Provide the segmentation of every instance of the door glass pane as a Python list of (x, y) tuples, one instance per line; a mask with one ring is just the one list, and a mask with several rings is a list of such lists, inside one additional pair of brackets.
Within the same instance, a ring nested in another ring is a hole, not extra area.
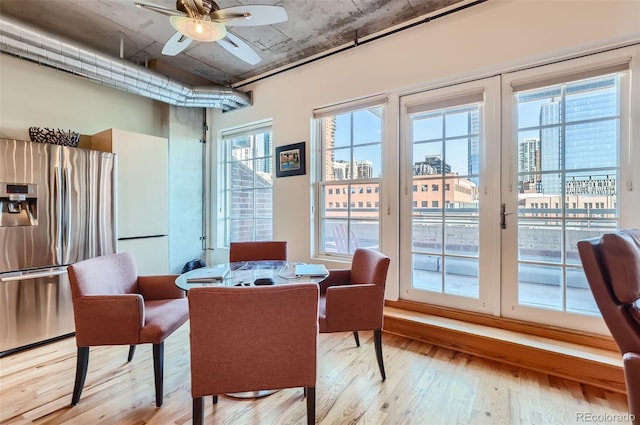
[(519, 283), (518, 302), (523, 305), (559, 310), (563, 310), (563, 294), (564, 290), (563, 285), (562, 267), (544, 266), (533, 264), (520, 263), (518, 271)]
[(442, 232), (443, 228), (441, 218), (436, 218), (418, 217), (414, 216), (412, 230), (412, 249), (416, 252), (438, 254), (442, 254), (442, 242), (443, 236)]
[(412, 120), (413, 133), (414, 137), (414, 143), (423, 140), (438, 140), (442, 139), (443, 123), (442, 125), (443, 117), (442, 112), (432, 112), (424, 114), (415, 115)]
[(581, 240), (599, 237), (604, 233), (610, 233), (616, 231), (617, 227), (617, 221), (598, 221), (594, 222), (588, 221), (571, 221), (567, 220), (565, 228), (566, 240), (566, 252), (565, 256), (567, 264), (580, 266), (581, 264), (577, 248), (577, 242)]
[(519, 259), (522, 261), (531, 261), (553, 263), (563, 263), (561, 246), (563, 246), (562, 238), (563, 234), (561, 224), (550, 224), (550, 220), (530, 219), (520, 219), (518, 229)]
[(590, 289), (584, 273), (581, 268), (567, 268), (567, 301), (566, 310), (570, 312), (589, 315), (598, 315), (600, 314), (591, 290)]
[(410, 115), (412, 144), (412, 230), (413, 288), (466, 297), (479, 298), (479, 273), (478, 269), (479, 241), (479, 198), (477, 189), (479, 182), (480, 122), (481, 104), (470, 104), (444, 108)]
[(479, 251), (479, 223), (478, 219), (453, 219), (447, 218), (445, 221), (445, 254), (463, 255), (477, 258)]
[(412, 279), (414, 288), (441, 293), (443, 292), (442, 256), (434, 255), (413, 254), (412, 258), (413, 268)]
[(445, 293), (455, 295), (479, 298), (479, 264), (478, 260), (453, 257), (445, 257)]

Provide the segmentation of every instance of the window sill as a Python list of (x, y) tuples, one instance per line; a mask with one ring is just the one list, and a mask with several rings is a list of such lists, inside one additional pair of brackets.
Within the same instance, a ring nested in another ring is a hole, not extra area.
[(384, 331), (474, 355), (576, 381), (621, 393), (626, 393), (621, 356), (612, 338), (600, 335), (593, 335), (540, 326), (505, 319), (425, 305), (406, 301), (386, 301), (384, 316)]

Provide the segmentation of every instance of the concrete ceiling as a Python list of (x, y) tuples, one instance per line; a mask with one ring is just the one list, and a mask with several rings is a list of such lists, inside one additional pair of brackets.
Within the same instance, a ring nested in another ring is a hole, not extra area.
[[(223, 8), (245, 4), (261, 4), (283, 6), (288, 14), (288, 21), (268, 26), (228, 28), (236, 35), (246, 40), (263, 59), (256, 65), (249, 65), (230, 54), (215, 42), (204, 43), (195, 41), (183, 52), (174, 57), (164, 56), (161, 51), (166, 41), (175, 33), (166, 16), (133, 6), (135, 0), (0, 0), (0, 14), (17, 20), (116, 58), (120, 56), (122, 39), (123, 58), (140, 65), (145, 65), (178, 81), (191, 85), (214, 84), (232, 86), (331, 50), (363, 38), (441, 10), (449, 9), (455, 3), (466, 4), (465, 0), (228, 0), (218, 0), (218, 5)], [(151, 0), (150, 3), (174, 9), (176, 5), (175, 0)]]

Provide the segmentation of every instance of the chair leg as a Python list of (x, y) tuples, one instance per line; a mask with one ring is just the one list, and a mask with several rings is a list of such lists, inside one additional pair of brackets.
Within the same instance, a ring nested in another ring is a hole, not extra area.
[(316, 413), (315, 415), (316, 402), (315, 387), (305, 387), (305, 392), (307, 399), (307, 425), (315, 425), (315, 419)]
[(353, 334), (357, 347), (360, 347), (359, 335), (357, 331), (354, 331)]
[(83, 388), (88, 368), (89, 352), (89, 347), (77, 347), (77, 355), (76, 374), (74, 388), (72, 396), (71, 406), (74, 406), (78, 404)]
[(158, 407), (162, 406), (163, 402), (163, 374), (164, 352), (164, 342), (157, 344), (153, 344), (153, 351), (154, 373), (155, 384), (156, 400), (156, 406)]
[(131, 362), (134, 356), (136, 348), (136, 345), (130, 345), (129, 350), (127, 361), (130, 362)]
[(213, 395), (212, 398), (212, 402), (215, 406), (218, 402), (218, 395)]
[(204, 409), (204, 405), (202, 397), (194, 397), (192, 400), (192, 421), (193, 425), (203, 425)]
[(382, 350), (382, 333), (380, 329), (374, 331), (374, 343), (377, 361), (383, 381), (386, 380), (386, 376), (384, 366)]

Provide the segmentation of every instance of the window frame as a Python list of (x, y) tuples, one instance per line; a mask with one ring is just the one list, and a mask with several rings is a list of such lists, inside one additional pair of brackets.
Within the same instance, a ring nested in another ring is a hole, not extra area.
[[(228, 187), (232, 181), (230, 164), (234, 163), (231, 158), (231, 141), (237, 137), (248, 136), (269, 133), (269, 154), (262, 156), (255, 156), (255, 151), (250, 158), (251, 161), (266, 160), (270, 169), (271, 179), (271, 217), (265, 217), (256, 215), (256, 199), (254, 195), (253, 200), (251, 219), (253, 223), (253, 240), (265, 240), (256, 238), (256, 221), (260, 220), (264, 221), (271, 220), (271, 237), (267, 238), (272, 240), (274, 227), (273, 204), (273, 180), (275, 179), (274, 160), (273, 161), (275, 149), (274, 145), (273, 128), (271, 120), (220, 131), (219, 160), (220, 177), (218, 181), (219, 195), (219, 243), (220, 247), (228, 248), (230, 243), (237, 239), (232, 239), (231, 218), (232, 201), (231, 196), (233, 190)], [(256, 172), (253, 168), (253, 175), (254, 185), (249, 189), (255, 192), (258, 188), (255, 184)]]
[[(323, 196), (333, 185), (335, 194), (340, 192), (347, 195), (346, 207), (348, 211), (356, 206), (352, 199), (352, 195), (362, 194), (377, 195), (374, 208), (379, 210), (376, 218), (352, 216), (350, 210), (344, 219), (347, 223), (348, 231), (347, 249), (350, 251), (353, 247), (350, 238), (350, 225), (352, 221), (363, 222), (376, 222), (378, 229), (378, 250), (382, 250), (382, 223), (383, 219), (380, 207), (382, 198), (382, 188), (385, 165), (383, 150), (385, 145), (387, 118), (387, 95), (378, 95), (359, 100), (316, 109), (314, 111), (313, 128), (315, 151), (317, 155), (314, 179), (315, 179), (315, 197), (314, 243), (312, 256), (316, 258), (327, 258), (348, 261), (352, 256), (354, 252), (331, 252), (324, 249), (324, 224), (327, 217), (325, 213), (325, 206), (328, 196)], [(339, 148), (352, 150), (366, 146), (379, 145), (381, 156), (379, 160), (380, 175), (367, 178), (348, 178), (332, 180), (326, 180), (325, 172), (326, 136), (325, 119), (349, 113), (354, 113), (380, 107), (380, 142), (360, 144), (353, 144), (353, 133), (349, 144)], [(375, 188), (364, 191), (364, 187)]]

